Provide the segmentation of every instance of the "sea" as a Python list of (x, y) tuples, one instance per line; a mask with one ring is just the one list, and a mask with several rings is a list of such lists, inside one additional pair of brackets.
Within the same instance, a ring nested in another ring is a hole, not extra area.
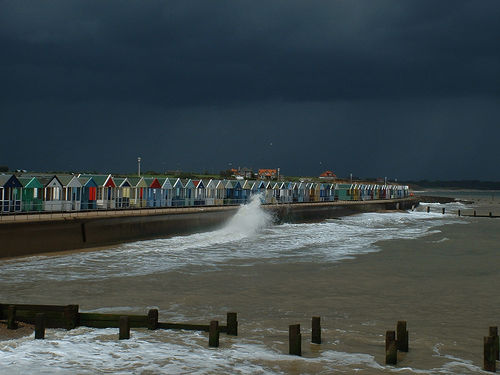
[[(365, 213), (319, 222), (277, 225), (256, 199), (242, 207), (232, 219), (218, 230), (190, 235), (135, 242), (88, 251), (0, 260), (1, 303), (60, 304), (78, 304), (83, 312), (146, 314), (150, 308), (158, 308), (160, 321), (207, 324), (214, 319), (225, 325), (226, 312), (238, 312), (238, 336), (220, 335), (220, 348), (208, 348), (208, 333), (187, 331), (132, 329), (130, 340), (118, 340), (118, 330), (81, 327), (73, 330), (47, 329), (45, 340), (34, 340), (33, 335), (0, 341), (0, 374), (7, 374), (349, 374), (482, 374), (483, 339), (489, 327), (500, 325), (500, 219), (463, 216), (476, 210), (500, 215), (500, 192), (438, 192), (424, 192), (429, 195), (457, 196), (461, 201), (447, 204), (423, 203), (414, 210)], [(395, 329), (398, 320), (406, 320), (409, 333), (409, 353), (399, 353), (397, 366), (385, 366), (385, 331)], [(301, 324), (302, 356), (288, 355), (288, 327), (292, 324)], [(313, 316), (321, 316), (322, 344), (311, 344), (311, 320)]]

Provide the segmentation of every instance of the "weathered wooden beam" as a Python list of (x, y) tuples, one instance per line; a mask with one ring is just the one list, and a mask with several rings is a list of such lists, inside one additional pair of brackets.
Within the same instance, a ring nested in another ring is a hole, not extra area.
[(130, 330), (129, 317), (127, 316), (120, 316), (119, 321), (119, 340), (129, 339), (130, 337)]
[(385, 360), (386, 365), (396, 365), (397, 363), (397, 352), (396, 335), (395, 331), (386, 331), (385, 350), (386, 351)]
[(35, 339), (44, 339), (45, 337), (45, 314), (43, 313), (38, 313), (36, 314), (35, 327)]
[(237, 313), (235, 312), (228, 312), (227, 315), (227, 334), (230, 335), (237, 336), (238, 334), (238, 328)]
[(499, 351), (499, 342), (498, 327), (496, 326), (491, 326), (493, 327), (489, 327), (489, 337), (490, 335), (493, 339), (494, 352), (494, 356), (496, 360), (500, 360)]
[(159, 314), (158, 309), (150, 309), (148, 313), (148, 329), (151, 330), (156, 330), (158, 327), (158, 318)]
[(301, 356), (301, 341), (300, 324), (296, 324), (292, 325), (289, 325), (289, 354)]
[[(171, 323), (159, 322), (158, 325), (158, 329), (165, 329), (180, 330), (201, 331), (208, 332), (209, 330), (209, 325), (194, 324), (180, 323)], [(221, 331), (222, 333), (223, 326), (219, 326), (219, 331)]]
[(70, 330), (75, 328), (80, 325), (79, 324), (79, 306), (77, 305), (67, 305), (63, 313), (65, 321), (66, 329)]
[(494, 341), (492, 336), (488, 336), (484, 337), (484, 359), (483, 368), (485, 371), (496, 372), (496, 360), (494, 350)]
[(311, 342), (317, 344), (321, 344), (321, 326), (320, 317), (316, 316), (312, 318), (311, 327), (312, 325), (311, 334)]
[(14, 330), (18, 328), (18, 325), (16, 319), (16, 309), (15, 305), (10, 305), (7, 310), (7, 329)]
[(408, 352), (409, 348), (409, 337), (407, 329), (407, 322), (405, 321), (398, 321), (397, 326), (397, 336), (396, 340), (397, 344), (397, 349), (402, 352)]
[(209, 347), (219, 347), (219, 326), (218, 321), (211, 321), (209, 327)]
[(128, 318), (130, 327), (135, 328), (148, 328), (150, 324), (148, 316), (144, 315), (115, 314), (83, 313), (79, 313), (79, 325), (96, 328), (119, 328), (119, 320), (121, 316), (125, 316)]

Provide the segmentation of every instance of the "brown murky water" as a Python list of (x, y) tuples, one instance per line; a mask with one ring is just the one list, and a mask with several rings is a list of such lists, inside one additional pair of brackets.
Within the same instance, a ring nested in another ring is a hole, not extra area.
[[(238, 311), (239, 337), (222, 336), (220, 349), (208, 349), (206, 333), (135, 330), (128, 342), (118, 342), (116, 330), (77, 329), (72, 331), (48, 330), (46, 342), (37, 342), (27, 337), (0, 343), (4, 358), (0, 365), (4, 373), (21, 373), (28, 367), (35, 366), (41, 374), (56, 369), (61, 373), (234, 373), (330, 374), (334, 372), (372, 374), (394, 371), (399, 373), (462, 374), (481, 373), (483, 336), (487, 334), (489, 325), (500, 325), (500, 219), (468, 218), (421, 212), (365, 214), (318, 224), (269, 226), (258, 207), (244, 214), (252, 220), (233, 223), (220, 231), (172, 239), (137, 242), (94, 253), (81, 253), (48, 258), (40, 257), (0, 262), (2, 278), (1, 301), (16, 303), (78, 303), (83, 311), (144, 313), (151, 307), (160, 308), (160, 320), (204, 323), (214, 319), (225, 320), (226, 311)], [(407, 320), (410, 333), (410, 353), (401, 354), (398, 367), (385, 367), (384, 362), (385, 330), (394, 329), (398, 320)], [(301, 323), (303, 357), (288, 356), (288, 324)], [(321, 345), (310, 344), (310, 318), (316, 315), (322, 316), (323, 341)]]

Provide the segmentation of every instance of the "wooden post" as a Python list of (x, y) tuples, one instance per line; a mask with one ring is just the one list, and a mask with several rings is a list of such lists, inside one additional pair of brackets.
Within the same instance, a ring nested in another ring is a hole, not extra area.
[(45, 314), (43, 313), (37, 313), (35, 319), (35, 339), (44, 339), (45, 337)]
[(67, 330), (68, 330), (76, 328), (79, 324), (78, 312), (79, 310), (79, 305), (67, 305), (64, 309), (64, 313), (63, 313), (65, 321), (65, 326)]
[(219, 325), (218, 321), (212, 321), (210, 322), (209, 331), (209, 347), (219, 347)]
[(494, 356), (494, 345), (493, 343), (494, 341), (492, 336), (486, 336), (488, 337), (484, 337), (484, 370), (487, 371), (496, 372), (496, 359)]
[(427, 213), (430, 213), (430, 206), (427, 206)]
[(317, 344), (321, 344), (321, 330), (320, 317), (312, 317), (312, 327), (311, 342)]
[(386, 339), (385, 346), (386, 352), (385, 361), (386, 365), (396, 365), (397, 363), (397, 353), (396, 336), (395, 331), (386, 331)]
[(445, 207), (443, 207), (442, 209), (442, 213), (444, 216), (445, 212)]
[(300, 324), (297, 324), (293, 325), (289, 325), (289, 354), (301, 356), (301, 341)]
[(16, 321), (16, 309), (15, 305), (10, 305), (8, 306), (7, 315), (7, 328), (11, 330), (14, 330), (18, 328), (18, 325)]
[(158, 321), (159, 313), (158, 309), (150, 309), (148, 312), (148, 329), (151, 330), (156, 330), (158, 327)]
[(119, 319), (119, 340), (130, 339), (130, 325), (128, 316), (120, 316)]
[(474, 210), (473, 216), (476, 217), (477, 215), (476, 214), (476, 210)]
[(492, 212), (489, 212), (489, 217), (492, 218)]
[(238, 334), (238, 328), (237, 313), (235, 312), (228, 312), (227, 315), (227, 334), (230, 335), (237, 336)]
[(409, 348), (409, 340), (407, 328), (407, 322), (405, 321), (398, 321), (397, 326), (397, 340), (396, 338), (397, 345), (397, 349), (402, 352), (408, 352)]
[(493, 336), (494, 353), (494, 357), (496, 360), (500, 360), (499, 353), (499, 344), (498, 327), (496, 326), (492, 327), (489, 327), (489, 334), (492, 338)]
[(461, 215), (461, 211), (459, 208), (458, 213), (459, 218)]

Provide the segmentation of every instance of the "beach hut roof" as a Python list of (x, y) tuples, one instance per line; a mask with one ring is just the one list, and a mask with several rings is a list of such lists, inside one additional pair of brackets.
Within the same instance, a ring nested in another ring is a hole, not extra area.
[(147, 187), (152, 188), (161, 188), (161, 185), (157, 178), (153, 177), (146, 177), (145, 179), (144, 177), (145, 184), (146, 182)]
[(134, 187), (138, 188), (139, 187), (147, 187), (147, 185), (143, 177), (129, 177), (127, 178), (131, 186)]
[(78, 177), (78, 179), (82, 185), (82, 186), (87, 187), (97, 187), (97, 185), (92, 177)]
[(119, 187), (130, 187), (131, 185), (128, 179), (128, 178), (119, 177), (115, 177), (114, 179), (115, 185)]
[(203, 189), (205, 188), (205, 184), (202, 179), (193, 181), (193, 183), (195, 187), (195, 188), (199, 189)]
[(17, 187), (22, 187), (22, 185), (15, 175), (0, 175), (0, 187), (8, 188)]
[(38, 180), (36, 177), (18, 177), (19, 182), (21, 183), (24, 188), (43, 188), (43, 186)]
[(181, 179), (179, 178), (177, 178), (177, 179), (173, 186), (175, 188), (184, 188), (184, 186)]
[(72, 175), (57, 175), (57, 177), (61, 183), (63, 187), (82, 187), (82, 184), (76, 176)]

